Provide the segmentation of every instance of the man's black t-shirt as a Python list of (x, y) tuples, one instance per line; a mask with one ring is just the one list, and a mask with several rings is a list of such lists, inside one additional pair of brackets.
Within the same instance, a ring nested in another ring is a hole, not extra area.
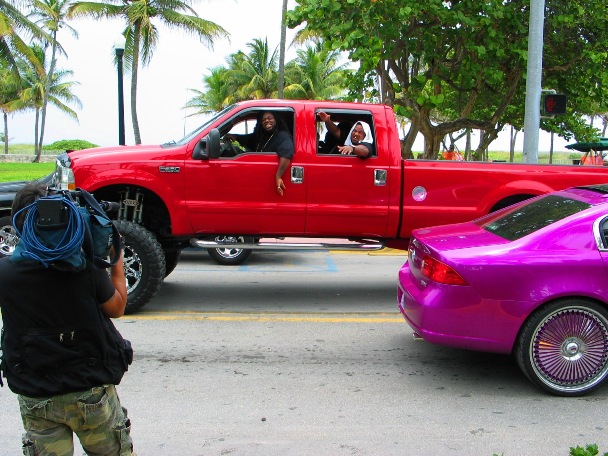
[(371, 143), (365, 142), (363, 141), (357, 144), (366, 147), (368, 151), (368, 154), (365, 156), (359, 158), (368, 158), (374, 155), (374, 145)]
[(281, 130), (276, 130), (271, 134), (263, 134), (260, 136), (254, 133), (246, 135), (239, 136), (239, 142), (252, 151), (265, 152), (276, 152), (278, 156), (283, 158), (292, 159), (295, 151), (292, 137), (287, 131)]
[(111, 298), (116, 292), (106, 270), (88, 267), (76, 273), (48, 269), (34, 261), (11, 262), (9, 257), (0, 260), (0, 307), (2, 312), (3, 330), (2, 344), (3, 354), (3, 370), (11, 390), (18, 394), (36, 397), (43, 397), (83, 390), (108, 383), (110, 377), (103, 364), (107, 356), (107, 347), (104, 333), (100, 324), (99, 306)]
[(268, 141), (266, 145), (264, 145), (259, 151), (275, 151), (279, 157), (290, 159), (294, 156), (294, 148), (293, 141), (289, 133), (281, 130), (282, 131), (276, 131)]
[(45, 319), (47, 324), (54, 326), (79, 321), (85, 308), (79, 304), (87, 305), (93, 304), (101, 305), (114, 295), (115, 289), (106, 270), (93, 267), (92, 271), (88, 268), (78, 272), (67, 272), (45, 267), (34, 261), (11, 262), (8, 257), (0, 259), (0, 303), (3, 318), (8, 317), (15, 323), (20, 326)]

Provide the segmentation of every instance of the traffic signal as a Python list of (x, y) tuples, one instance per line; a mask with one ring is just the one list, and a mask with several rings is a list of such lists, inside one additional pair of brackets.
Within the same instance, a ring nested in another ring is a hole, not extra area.
[(566, 102), (567, 98), (565, 94), (558, 94), (548, 93), (543, 95), (542, 107), (543, 115), (550, 116), (564, 114), (566, 113)]

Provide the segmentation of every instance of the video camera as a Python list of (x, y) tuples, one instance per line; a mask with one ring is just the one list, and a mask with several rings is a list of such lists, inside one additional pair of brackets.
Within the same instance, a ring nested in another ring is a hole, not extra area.
[[(68, 219), (68, 206), (64, 203), (63, 199), (67, 199), (80, 207), (84, 207), (91, 215), (95, 214), (95, 210), (89, 205), (88, 205), (84, 196), (83, 190), (56, 190), (50, 187), (47, 192), (47, 196), (54, 196), (59, 195), (63, 198), (41, 198), (38, 202), (38, 214), (37, 225), (41, 227), (53, 227), (66, 226)], [(104, 213), (118, 211), (120, 208), (120, 203), (95, 200), (102, 209)], [(94, 199), (90, 193), (85, 193)]]
[[(20, 238), (12, 257), (13, 261), (32, 259), (41, 262), (44, 266), (64, 270), (77, 271), (83, 269), (87, 263), (87, 259), (97, 266), (105, 268), (110, 267), (118, 261), (122, 247), (121, 237), (111, 219), (105, 213), (120, 209), (120, 204), (106, 201), (98, 201), (87, 191), (80, 189), (69, 191), (49, 188), (47, 194), (15, 214), (13, 223)], [(26, 211), (22, 232), (18, 231), (15, 221), (21, 211)], [(109, 259), (112, 246), (114, 251), (113, 258)]]

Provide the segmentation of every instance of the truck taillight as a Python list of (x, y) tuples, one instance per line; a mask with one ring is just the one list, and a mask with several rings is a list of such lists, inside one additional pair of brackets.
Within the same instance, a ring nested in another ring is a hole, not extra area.
[(467, 285), (467, 282), (451, 267), (433, 258), (429, 255), (424, 255), (421, 265), (421, 273), (426, 277), (436, 282), (451, 285)]

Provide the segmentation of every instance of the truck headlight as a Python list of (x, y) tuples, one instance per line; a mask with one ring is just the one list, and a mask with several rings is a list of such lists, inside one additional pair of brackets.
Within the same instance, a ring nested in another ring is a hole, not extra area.
[(52, 185), (55, 189), (62, 190), (75, 190), (76, 188), (74, 174), (71, 168), (71, 161), (67, 153), (64, 153), (57, 156), (55, 169), (52, 180)]

